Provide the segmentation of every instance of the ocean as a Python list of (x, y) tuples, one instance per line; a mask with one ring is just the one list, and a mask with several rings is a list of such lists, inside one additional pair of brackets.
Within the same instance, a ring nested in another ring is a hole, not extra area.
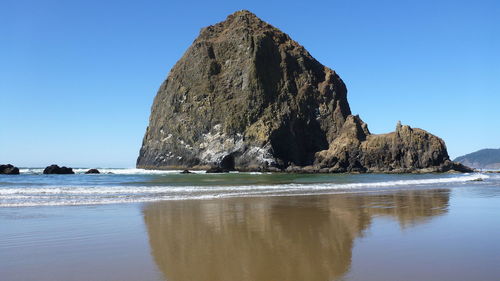
[(247, 173), (207, 174), (202, 171), (198, 171), (191, 174), (182, 174), (178, 171), (169, 171), (134, 169), (100, 169), (101, 174), (83, 174), (89, 169), (74, 169), (75, 175), (44, 175), (42, 168), (23, 168), (20, 175), (0, 175), (0, 207), (22, 207), (43, 206), (111, 204), (147, 202), (170, 200), (205, 199), (236, 197), (308, 195), (419, 189), (430, 188), (444, 188), (469, 184), (479, 185), (500, 184), (500, 175), (480, 173), (466, 174), (296, 174), (274, 173)]

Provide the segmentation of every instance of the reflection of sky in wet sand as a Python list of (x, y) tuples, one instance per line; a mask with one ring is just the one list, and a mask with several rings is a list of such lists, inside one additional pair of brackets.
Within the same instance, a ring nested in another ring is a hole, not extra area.
[(368, 229), (374, 216), (387, 216), (398, 221), (401, 227), (408, 227), (448, 212), (449, 190), (421, 190), (382, 194), (255, 198), (196, 201), (160, 202), (145, 205), (143, 213), (153, 257), (166, 280), (333, 280), (342, 276), (350, 270), (352, 251), (355, 238), (362, 236), (364, 231)]

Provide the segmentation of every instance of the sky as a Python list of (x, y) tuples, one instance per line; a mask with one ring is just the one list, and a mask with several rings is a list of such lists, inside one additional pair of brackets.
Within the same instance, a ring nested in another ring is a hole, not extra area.
[(347, 84), (350, 109), (368, 123), (371, 133), (385, 133), (394, 130), (398, 120), (413, 127), (423, 128), (445, 140), (451, 158), (485, 148), (500, 148), (500, 0), (423, 0), (419, 1), (393, 0), (363, 1), (358, 0), (302, 1), (189, 1), (185, 1), (0, 0), (0, 112), (2, 116), (0, 127), (0, 163), (10, 163), (22, 167), (43, 167), (54, 163), (76, 167), (134, 167), (149, 118), (150, 109), (156, 92), (171, 68), (198, 35), (201, 28), (224, 20), (229, 14), (242, 9), (250, 10), (265, 21), (279, 28), (301, 44), (321, 63), (335, 70)]

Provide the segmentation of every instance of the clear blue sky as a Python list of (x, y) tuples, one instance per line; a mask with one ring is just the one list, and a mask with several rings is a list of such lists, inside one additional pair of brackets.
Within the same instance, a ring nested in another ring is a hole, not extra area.
[(247, 9), (287, 33), (306, 48), (319, 61), (337, 71), (348, 86), (348, 96), (353, 113), (360, 115), (374, 134), (393, 131), (397, 121), (427, 130), (445, 139), (451, 158), (486, 147), (499, 148), (500, 142), (500, 0), (366, 1), (347, 0), (339, 1), (175, 1), (125, 1), (1, 0), (0, 5), (0, 110), (2, 121), (0, 127), (0, 163), (10, 163), (20, 166), (43, 166), (55, 163), (74, 166), (133, 167), (142, 141), (154, 95), (170, 69), (197, 36), (200, 28), (223, 20), (235, 10)]

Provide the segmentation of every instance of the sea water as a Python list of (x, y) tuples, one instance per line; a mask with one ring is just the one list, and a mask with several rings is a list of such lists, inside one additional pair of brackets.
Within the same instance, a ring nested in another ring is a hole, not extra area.
[(191, 174), (184, 174), (174, 170), (167, 171), (135, 169), (100, 169), (101, 174), (84, 174), (89, 169), (75, 169), (75, 175), (44, 175), (41, 168), (23, 168), (20, 175), (0, 175), (0, 207), (13, 207), (111, 204), (173, 200), (225, 198), (230, 197), (309, 195), (362, 192), (455, 187), (466, 184), (485, 185), (500, 184), (500, 175), (480, 173), (460, 174), (298, 174), (274, 173), (245, 173), (207, 174), (201, 171), (196, 171)]

